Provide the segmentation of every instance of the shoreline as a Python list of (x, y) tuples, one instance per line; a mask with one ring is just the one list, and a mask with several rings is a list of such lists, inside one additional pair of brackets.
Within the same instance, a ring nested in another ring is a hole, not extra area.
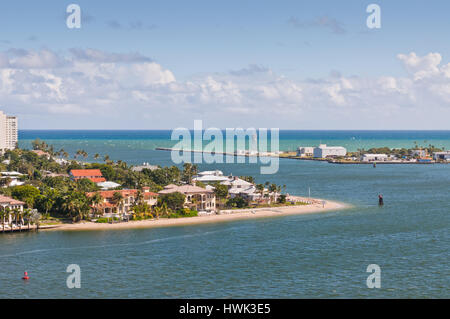
[(267, 157), (283, 159), (301, 160), (308, 161), (326, 162), (330, 164), (360, 165), (373, 165), (374, 163), (379, 164), (387, 164), (400, 165), (404, 164), (409, 165), (422, 165), (445, 164), (450, 164), (450, 162), (440, 161), (423, 162), (415, 161), (371, 161), (367, 162), (363, 161), (336, 161), (331, 159), (323, 158), (304, 157), (300, 157), (295, 155), (288, 155), (289, 152), (283, 151), (279, 154), (272, 154), (268, 152), (261, 154), (258, 153), (254, 154), (247, 153), (241, 154), (226, 152), (216, 151), (192, 150), (188, 150), (166, 147), (156, 147), (155, 150), (162, 151), (198, 153), (205, 154), (218, 154), (226, 156), (242, 157)]
[(47, 231), (87, 231), (110, 230), (150, 228), (171, 227), (178, 226), (195, 225), (226, 222), (241, 220), (280, 217), (284, 216), (310, 214), (327, 212), (335, 210), (347, 209), (353, 207), (345, 203), (334, 201), (326, 201), (325, 207), (316, 203), (308, 205), (294, 206), (287, 206), (268, 208), (246, 209), (233, 211), (232, 213), (192, 217), (168, 219), (152, 219), (140, 221), (133, 221), (111, 224), (88, 222), (83, 222), (75, 224), (65, 224), (58, 226), (56, 225), (50, 229), (40, 229)]

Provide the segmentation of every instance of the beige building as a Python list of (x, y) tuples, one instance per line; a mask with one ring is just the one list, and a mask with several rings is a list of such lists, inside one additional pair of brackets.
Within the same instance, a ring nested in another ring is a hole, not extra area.
[[(157, 200), (158, 194), (150, 191), (150, 188), (144, 187), (141, 192), (135, 189), (123, 190), (119, 190), (99, 191), (99, 193), (102, 198), (102, 202), (98, 204), (91, 207), (94, 213), (96, 212), (100, 215), (107, 217), (111, 217), (118, 214), (130, 214), (134, 205), (138, 202), (140, 195), (142, 201), (152, 207), (157, 204)], [(119, 202), (115, 197), (115, 193), (119, 193), (122, 198)], [(93, 196), (98, 192), (91, 192), (86, 194), (89, 198)]]
[(18, 141), (18, 121), (17, 117), (5, 115), (1, 110), (0, 113), (0, 153), (2, 153), (6, 150), (11, 150), (16, 148)]
[[(5, 197), (7, 196), (0, 195), (0, 210), (5, 211), (9, 211), (9, 212), (16, 210), (23, 212), (25, 203), (21, 201), (16, 200), (10, 197)], [(6, 220), (8, 224), (12, 223), (12, 214), (10, 213), (6, 216), (5, 220)], [(0, 224), (4, 221), (0, 220)]]
[(216, 209), (216, 198), (214, 192), (210, 189), (205, 189), (200, 187), (189, 185), (177, 186), (172, 184), (167, 186), (161, 191), (157, 194), (161, 195), (179, 192), (185, 195), (185, 206), (189, 208), (194, 209), (198, 211), (214, 212)]

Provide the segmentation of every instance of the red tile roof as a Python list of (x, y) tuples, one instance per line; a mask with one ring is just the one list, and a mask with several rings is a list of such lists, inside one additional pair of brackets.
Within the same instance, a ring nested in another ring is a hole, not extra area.
[[(137, 194), (137, 190), (111, 190), (107, 191), (99, 191), (98, 193), (105, 199), (113, 198), (114, 194), (118, 192), (119, 193), (123, 195), (121, 196), (135, 196), (133, 195)], [(96, 192), (91, 192), (86, 194), (88, 195), (86, 196), (90, 197), (96, 194)]]
[[(114, 197), (114, 193), (118, 192), (122, 194), (122, 196), (126, 197), (127, 196), (137, 196), (138, 190), (134, 189), (131, 189), (127, 190), (115, 190), (101, 191), (97, 192), (105, 199), (109, 199)], [(142, 192), (145, 198), (152, 196), (158, 196), (158, 194), (157, 193), (149, 192), (145, 192), (147, 193)], [(86, 194), (89, 198), (90, 197), (96, 194), (96, 192), (91, 192)]]
[(89, 179), (93, 182), (95, 183), (99, 183), (106, 182), (106, 179), (102, 177), (96, 177), (94, 178), (87, 178)]
[(71, 170), (71, 172), (70, 172), (73, 176), (77, 178), (88, 177), (104, 177), (99, 169), (80, 169), (78, 170)]

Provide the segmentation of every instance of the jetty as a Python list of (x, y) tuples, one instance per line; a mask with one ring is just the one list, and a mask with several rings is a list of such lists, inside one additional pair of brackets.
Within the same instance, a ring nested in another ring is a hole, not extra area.
[(61, 225), (32, 225), (28, 226), (28, 225), (19, 226), (13, 225), (11, 228), (11, 225), (7, 225), (5, 224), (4, 226), (0, 224), (0, 234), (5, 233), (6, 233), (27, 232), (51, 229), (59, 227)]
[(256, 157), (280, 157), (281, 152), (261, 152), (250, 150), (252, 151), (244, 150), (238, 150), (234, 152), (212, 151), (199, 150), (183, 149), (172, 148), (162, 147), (156, 147), (155, 150), (167, 151), (184, 152), (197, 153), (208, 154), (212, 154), (212, 155), (216, 154), (228, 156), (233, 156)]

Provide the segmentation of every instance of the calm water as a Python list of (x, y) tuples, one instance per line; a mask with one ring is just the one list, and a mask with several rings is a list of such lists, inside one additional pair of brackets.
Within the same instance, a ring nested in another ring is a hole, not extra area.
[[(353, 209), (316, 215), (283, 217), (208, 225), (139, 230), (83, 232), (46, 232), (0, 236), (0, 297), (50, 298), (54, 297), (113, 298), (250, 298), (254, 297), (281, 298), (359, 297), (370, 298), (400, 297), (415, 298), (425, 297), (450, 298), (450, 270), (450, 165), (380, 165), (375, 169), (370, 166), (332, 165), (325, 163), (289, 160), (281, 160), (279, 173), (269, 176), (259, 176), (259, 166), (247, 164), (224, 164), (202, 168), (216, 167), (234, 175), (255, 175), (259, 182), (272, 181), (287, 186), (287, 192), (304, 196), (310, 186), (312, 195), (352, 203)], [(84, 148), (87, 152), (107, 153), (114, 159), (125, 159), (132, 163), (148, 162), (165, 165), (171, 164), (170, 153), (153, 151), (149, 145), (160, 145), (160, 140), (170, 144), (161, 132), (83, 132), (80, 139), (75, 132), (28, 132), (21, 132), (23, 146), (36, 136), (69, 149)], [(360, 136), (365, 145), (401, 147), (425, 140), (435, 145), (450, 144), (450, 132), (375, 133), (361, 132), (341, 132), (333, 141), (331, 132), (290, 132), (281, 143), (315, 143), (319, 140), (332, 144), (350, 146), (357, 141), (346, 139)], [(66, 289), (66, 266), (74, 263), (80, 265), (82, 273), (82, 289)], [(379, 264), (382, 270), (382, 289), (366, 288), (366, 269), (368, 264)], [(382, 209), (376, 205), (378, 192), (384, 194), (385, 205)], [(20, 278), (25, 269), (33, 278), (25, 284)]]

